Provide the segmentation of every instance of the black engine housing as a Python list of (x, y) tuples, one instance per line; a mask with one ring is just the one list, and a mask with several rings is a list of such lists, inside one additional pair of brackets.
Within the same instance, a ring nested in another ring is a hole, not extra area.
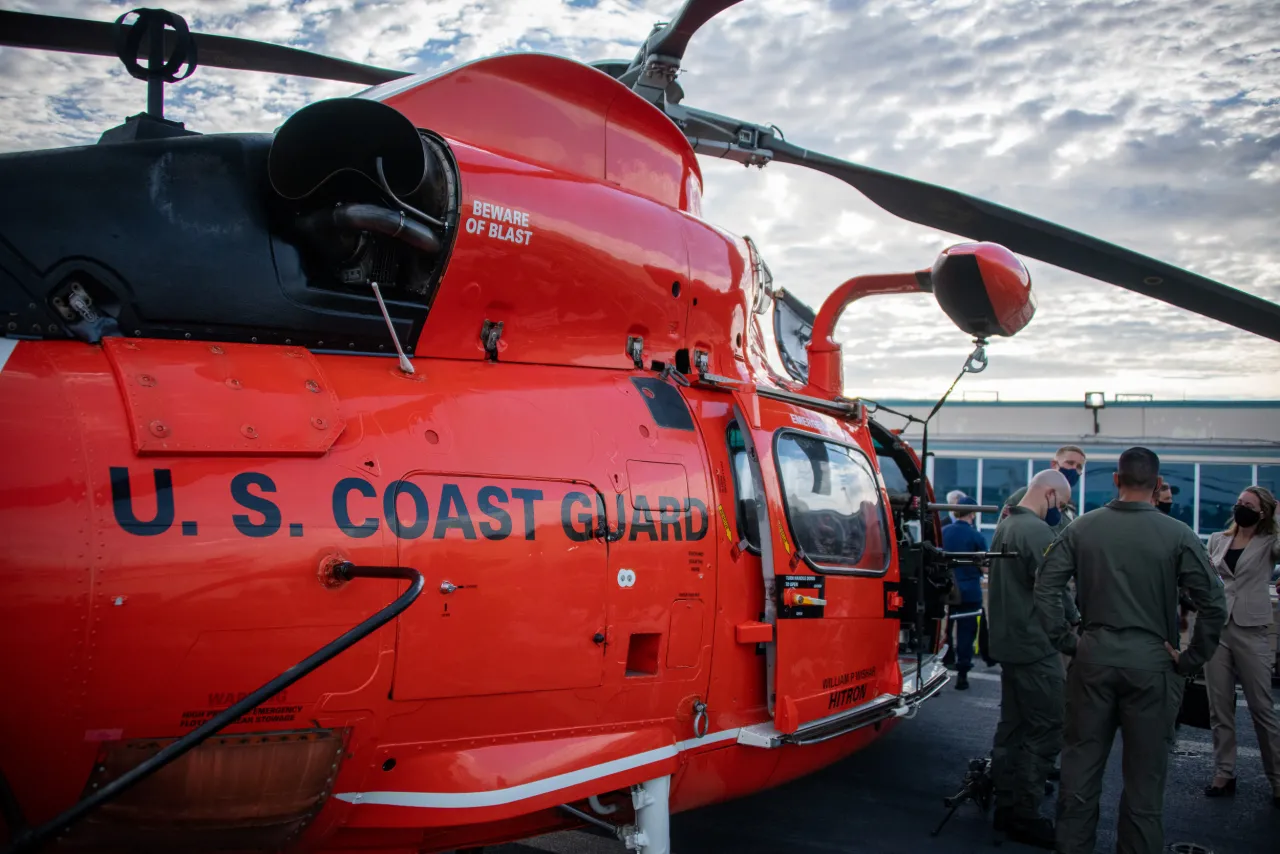
[(271, 134), (190, 135), (0, 155), (0, 289), (0, 334), (20, 338), (77, 338), (94, 342), (105, 335), (295, 344), (319, 351), (390, 353), (395, 350), (368, 281), (378, 281), (401, 344), (411, 353), (446, 263), (457, 216), (456, 170), (443, 140), (421, 131), (422, 145), (438, 177), (416, 189), (411, 204), (444, 221), (445, 229), (435, 229), (441, 248), (433, 255), (383, 232), (351, 231), (335, 241), (332, 235), (307, 232), (316, 215), (341, 204), (379, 205), (398, 215), (402, 211), (372, 179), (332, 181), (303, 200), (287, 200), (274, 190), (268, 176), (268, 158), (274, 138)]

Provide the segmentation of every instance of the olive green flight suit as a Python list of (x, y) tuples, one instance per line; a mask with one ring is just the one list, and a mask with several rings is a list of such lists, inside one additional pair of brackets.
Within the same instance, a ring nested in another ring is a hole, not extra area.
[[(1050, 528), (1055, 536), (1060, 535), (1069, 523), (1076, 518), (1076, 509), (1073, 503), (1062, 507), (1060, 521)], [(1079, 622), (1079, 614), (1073, 593), (1069, 588), (1064, 590), (1064, 607), (1068, 622), (1073, 625)], [(1011, 509), (1020, 504), (1027, 492), (1027, 486), (1017, 489), (1006, 501), (1005, 506)]]
[(993, 745), (992, 768), (996, 807), (1010, 807), (1016, 819), (1037, 819), (1046, 778), (1061, 747), (1064, 710), (1065, 677), (1059, 655), (1033, 611), (1036, 571), (1054, 537), (1053, 530), (1036, 513), (1016, 505), (997, 527), (990, 547), (993, 552), (1005, 547), (1017, 557), (991, 560), (988, 587), (991, 656), (1001, 663), (1001, 708)]
[[(1201, 668), (1216, 648), (1225, 618), (1225, 599), (1221, 582), (1211, 568), (1203, 544), (1185, 524), (1158, 511), (1151, 503), (1113, 501), (1078, 518), (1050, 545), (1035, 586), (1035, 611), (1056, 647), (1074, 656), (1067, 677), (1067, 709), (1057, 821), (1056, 851), (1060, 854), (1094, 854), (1103, 774), (1117, 727), (1122, 732), (1124, 785), (1117, 831), (1117, 854), (1158, 854), (1163, 851), (1162, 809), (1167, 763), (1186, 677)], [(1199, 610), (1194, 635), (1175, 666), (1163, 644), (1178, 648), (1178, 588), (1185, 588)], [(1063, 614), (1062, 592), (1070, 578), (1075, 577), (1084, 628), (1078, 642)]]

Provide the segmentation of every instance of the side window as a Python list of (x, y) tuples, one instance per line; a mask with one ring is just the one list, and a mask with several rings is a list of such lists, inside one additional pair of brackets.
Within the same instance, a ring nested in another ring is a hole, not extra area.
[(839, 571), (866, 570), (878, 573), (886, 570), (889, 556), (888, 527), (879, 487), (870, 461), (858, 450), (813, 436), (785, 430), (777, 435), (775, 452), (790, 527), (797, 545), (817, 568)]
[(753, 552), (759, 553), (759, 525), (758, 504), (760, 497), (758, 486), (754, 480), (744, 438), (736, 422), (729, 424), (726, 437), (735, 489), (735, 519), (740, 538), (745, 539)]
[(877, 463), (887, 490), (891, 493), (910, 493), (910, 488), (898, 462), (894, 458), (891, 453), (882, 450), (877, 452)]

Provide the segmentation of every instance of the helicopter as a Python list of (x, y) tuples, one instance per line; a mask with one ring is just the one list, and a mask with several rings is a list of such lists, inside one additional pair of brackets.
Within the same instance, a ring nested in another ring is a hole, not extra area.
[[(1004, 556), (940, 551), (941, 505), (926, 478), (927, 422), (919, 450), (875, 419), (878, 403), (846, 395), (836, 322), (853, 301), (884, 294), (930, 294), (975, 348), (960, 374), (982, 370), (990, 338), (1017, 334), (1037, 309), (1023, 254), (1280, 341), (1280, 307), (1226, 285), (995, 204), (807, 150), (768, 127), (688, 107), (676, 76), (694, 33), (733, 1), (690, 0), (628, 59), (584, 63), (545, 54), (505, 53), (424, 77), (246, 39), (192, 33), (179, 14), (142, 8), (109, 23), (0, 11), (0, 45), (116, 56), (148, 87), (148, 107), (89, 145), (0, 155), (0, 401), (6, 476), (0, 506), (0, 678), (13, 700), (0, 705), (0, 806), (6, 850), (447, 852), (584, 826), (645, 854), (670, 852), (670, 814), (776, 786), (853, 754), (910, 718), (942, 688), (950, 566)], [(758, 245), (702, 219), (700, 156), (811, 167), (843, 181), (895, 216), (967, 238), (919, 270), (851, 277), (815, 311), (775, 282)], [(199, 134), (164, 116), (163, 90), (203, 65), (346, 81), (369, 88), (302, 107), (272, 133)]]

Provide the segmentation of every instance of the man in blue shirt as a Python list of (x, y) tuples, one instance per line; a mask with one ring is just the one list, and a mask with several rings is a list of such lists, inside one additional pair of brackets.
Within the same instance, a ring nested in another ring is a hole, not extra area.
[[(967, 672), (972, 668), (973, 649), (978, 627), (978, 617), (984, 604), (981, 585), (982, 573), (980, 564), (975, 560), (974, 565), (956, 565), (954, 572), (961, 602), (951, 608), (952, 620), (956, 627), (956, 666), (958, 674), (956, 689), (968, 690)], [(942, 546), (946, 552), (984, 552), (988, 549), (985, 538), (974, 526), (974, 513), (953, 513), (955, 521), (942, 528)], [(957, 505), (976, 506), (977, 502), (972, 497), (964, 496), (957, 501)]]

